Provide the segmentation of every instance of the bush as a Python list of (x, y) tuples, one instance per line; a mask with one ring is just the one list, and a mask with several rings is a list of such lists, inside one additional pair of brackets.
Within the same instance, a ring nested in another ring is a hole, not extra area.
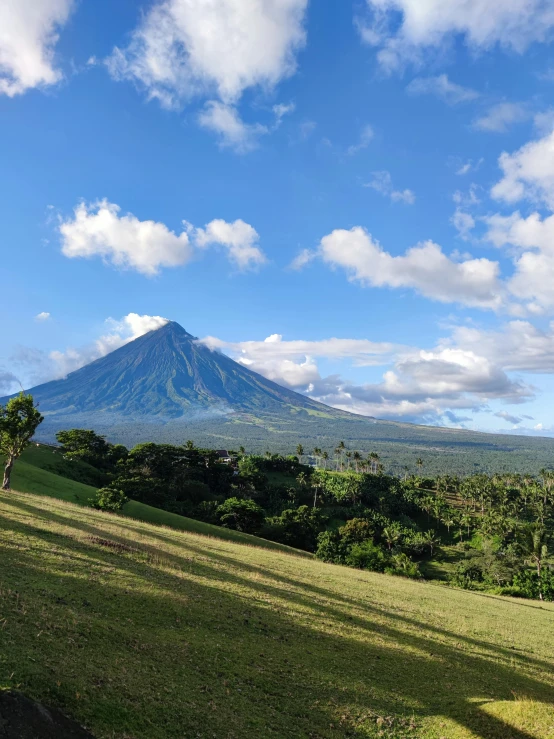
[(97, 509), (107, 511), (116, 512), (120, 511), (129, 500), (122, 490), (107, 487), (99, 489), (92, 503), (92, 506)]
[(338, 531), (324, 531), (319, 534), (317, 540), (317, 548), (315, 554), (317, 558), (325, 562), (337, 564), (345, 564), (346, 549)]
[(387, 555), (381, 547), (375, 544), (370, 539), (362, 543), (353, 545), (350, 550), (345, 559), (345, 563), (350, 566), (360, 569), (365, 569), (379, 572), (383, 572), (388, 562)]

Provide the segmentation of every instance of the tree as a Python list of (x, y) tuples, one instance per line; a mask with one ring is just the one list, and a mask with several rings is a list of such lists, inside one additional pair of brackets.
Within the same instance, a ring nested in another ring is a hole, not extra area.
[(19, 457), (30, 441), (43, 418), (36, 407), (32, 395), (22, 393), (9, 400), (6, 406), (0, 406), (0, 453), (5, 456), (5, 464), (2, 490), (11, 490), (11, 474), (14, 463)]
[(359, 464), (361, 460), (361, 456), (360, 452), (356, 451), (353, 454), (354, 464), (355, 462), (355, 469), (357, 473), (359, 470)]
[(394, 545), (395, 545), (399, 542), (401, 538), (401, 534), (395, 526), (389, 526), (384, 528), (382, 532), (382, 537), (387, 545), (389, 551), (391, 551)]
[(299, 458), (299, 459), (301, 462), (304, 454), (304, 449), (302, 445), (303, 444), (298, 444), (296, 449), (296, 453)]
[(423, 461), (421, 457), (418, 457), (416, 461), (416, 464), (418, 468), (418, 473), (421, 474), (421, 471), (423, 467)]
[(92, 465), (100, 469), (104, 469), (110, 466), (110, 462), (108, 456), (111, 446), (105, 439), (105, 437), (98, 435), (95, 431), (88, 429), (69, 429), (57, 433), (56, 438), (62, 446), (62, 451), (67, 458), (80, 460)]
[(322, 454), (323, 464), (324, 464), (324, 468), (327, 469), (327, 462), (329, 458), (329, 453), (326, 451), (325, 450)]
[(542, 569), (544, 561), (547, 557), (548, 553), (549, 534), (540, 524), (531, 524), (524, 529), (520, 542), (526, 562), (536, 568), (539, 586), (539, 599), (543, 601), (542, 576)]
[(260, 506), (250, 499), (239, 499), (234, 497), (228, 499), (216, 509), (216, 515), (223, 527), (234, 529), (246, 533), (254, 533), (258, 532), (264, 522), (265, 512)]

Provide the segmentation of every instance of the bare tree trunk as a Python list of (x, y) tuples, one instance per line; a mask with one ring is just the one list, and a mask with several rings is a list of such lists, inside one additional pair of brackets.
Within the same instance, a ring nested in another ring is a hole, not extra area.
[(11, 472), (13, 467), (14, 461), (14, 457), (8, 457), (4, 470), (2, 489), (8, 491), (11, 489)]

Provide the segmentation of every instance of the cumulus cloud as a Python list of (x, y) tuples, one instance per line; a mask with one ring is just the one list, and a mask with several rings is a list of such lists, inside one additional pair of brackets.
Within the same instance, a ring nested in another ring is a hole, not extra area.
[[(485, 408), (490, 400), (501, 399), (509, 403), (521, 403), (533, 396), (535, 390), (508, 376), (503, 368), (477, 350), (455, 346), (439, 346), (430, 351), (367, 340), (341, 339), (334, 338), (321, 341), (285, 341), (281, 335), (274, 334), (261, 341), (227, 342), (211, 336), (201, 340), (207, 347), (224, 351), (237, 361), (272, 380), (329, 405), (360, 414), (416, 421), (460, 423), (470, 418), (456, 415), (456, 410)], [(337, 374), (322, 377), (317, 364), (319, 358), (347, 361), (356, 366), (389, 366), (380, 382), (369, 384), (355, 384)]]
[(265, 263), (267, 259), (257, 244), (260, 236), (252, 226), (239, 219), (232, 223), (228, 223), (220, 219), (216, 219), (206, 225), (204, 229), (200, 228), (193, 231), (196, 245), (201, 248), (205, 248), (211, 245), (219, 245), (227, 249), (229, 259), (241, 270), (252, 269)]
[(519, 103), (503, 102), (494, 105), (489, 109), (487, 113), (474, 121), (474, 128), (482, 131), (500, 133), (506, 132), (511, 125), (525, 121), (530, 116), (525, 106)]
[(488, 0), (377, 0), (367, 0), (368, 18), (358, 18), (358, 26), (362, 39), (367, 43), (378, 48), (378, 59), (383, 69), (390, 72), (401, 69), (408, 63), (421, 64), (429, 59), (431, 50), (440, 51), (444, 44), (453, 41), (455, 37), (461, 37), (469, 47), (477, 51), (488, 50), (498, 45), (521, 54), (532, 42), (549, 41), (554, 24), (554, 9), (550, 0), (508, 0), (498, 3), (492, 3)]
[(501, 367), (507, 372), (521, 372), (543, 374), (554, 374), (554, 323), (550, 324), (547, 329), (539, 329), (527, 320), (518, 319), (509, 322), (498, 330), (485, 330), (474, 327), (461, 326), (454, 329), (452, 335), (446, 342), (450, 345), (480, 354), (497, 366)]
[(270, 88), (296, 71), (296, 54), (305, 44), (304, 16), (308, 0), (252, 0), (246, 4), (241, 0), (164, 0), (154, 4), (133, 32), (128, 46), (123, 49), (116, 48), (107, 63), (111, 74), (117, 79), (129, 79), (144, 90), (149, 99), (156, 99), (166, 107), (178, 107), (195, 96), (215, 96), (228, 105), (236, 104), (245, 89), (258, 86)]
[(142, 221), (132, 214), (121, 215), (121, 207), (104, 200), (92, 204), (80, 203), (74, 210), (73, 217), (61, 220), (59, 227), (62, 244), (62, 253), (69, 258), (84, 258), (101, 257), (105, 262), (124, 269), (133, 269), (147, 276), (154, 276), (164, 267), (178, 267), (189, 263), (198, 250), (212, 244), (217, 244), (226, 247), (229, 259), (240, 269), (262, 264), (266, 258), (256, 244), (259, 237), (254, 228), (240, 219), (231, 224), (221, 220), (214, 220), (203, 229), (196, 229), (184, 220), (182, 233), (177, 234), (162, 223), (149, 220)]
[(55, 47), (58, 40), (58, 33), (68, 20), (73, 4), (73, 0), (9, 0), (5, 0), (0, 5), (0, 93), (13, 97), (30, 89), (54, 84), (60, 80), (62, 75), (55, 65)]
[(449, 104), (455, 105), (461, 103), (472, 101), (479, 97), (479, 93), (471, 88), (464, 87), (451, 81), (445, 73), (440, 75), (432, 77), (419, 77), (412, 80), (406, 89), (409, 94), (414, 95), (434, 95)]
[(429, 298), (446, 303), (460, 303), (471, 306), (492, 309), (501, 308), (503, 297), (503, 288), (499, 280), (499, 264), (484, 258), (466, 260), (458, 263), (448, 258), (437, 244), (428, 241), (411, 248), (404, 255), (395, 256), (385, 251), (377, 241), (364, 229), (358, 226), (348, 230), (338, 229), (321, 239), (319, 254), (323, 261), (333, 267), (342, 267), (351, 279), (371, 287), (410, 287)]
[(547, 206), (550, 210), (554, 210), (554, 130), (542, 138), (529, 142), (512, 154), (506, 152), (502, 153), (499, 159), (499, 165), (503, 173), (502, 179), (494, 185), (491, 191), (491, 196), (496, 199), (510, 203), (525, 199), (536, 201)]
[(388, 171), (377, 171), (372, 173), (372, 180), (363, 186), (373, 189), (383, 195), (390, 198), (394, 202), (402, 202), (406, 204), (414, 205), (416, 198), (415, 194), (411, 189), (397, 190), (394, 188), (391, 175)]
[(367, 123), (362, 129), (358, 143), (354, 145), (349, 146), (347, 152), (349, 155), (353, 155), (366, 148), (367, 148), (373, 139), (375, 134), (372, 126)]
[(35, 316), (35, 320), (39, 322), (43, 322), (47, 321), (51, 318), (51, 314), (48, 312), (41, 312)]

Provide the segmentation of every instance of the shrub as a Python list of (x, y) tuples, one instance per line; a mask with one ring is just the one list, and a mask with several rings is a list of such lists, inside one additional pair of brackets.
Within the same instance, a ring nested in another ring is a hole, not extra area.
[(370, 539), (362, 543), (353, 545), (350, 550), (345, 559), (347, 565), (361, 569), (365, 569), (379, 572), (383, 572), (388, 562), (387, 555), (381, 547), (375, 544)]
[(114, 512), (119, 512), (129, 500), (123, 491), (118, 489), (106, 487), (98, 490), (96, 495), (92, 502), (92, 506), (97, 509)]

